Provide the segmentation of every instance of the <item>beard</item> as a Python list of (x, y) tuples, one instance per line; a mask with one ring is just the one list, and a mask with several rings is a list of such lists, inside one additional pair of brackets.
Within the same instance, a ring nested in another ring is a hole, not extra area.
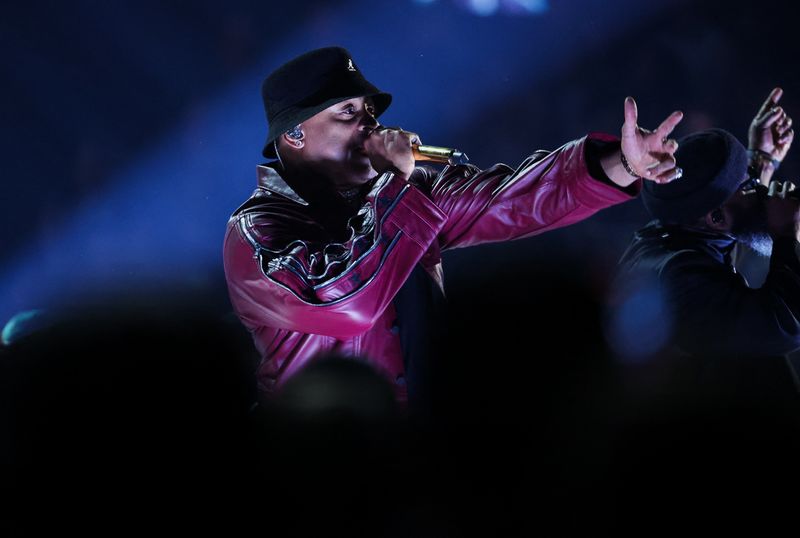
[(745, 245), (760, 256), (765, 257), (771, 256), (773, 244), (772, 239), (768, 232), (766, 207), (763, 202), (755, 205), (752, 211), (744, 212), (737, 217), (730, 233), (735, 237), (737, 241)]
[(767, 233), (755, 233), (753, 234), (747, 234), (741, 238), (737, 237), (738, 241), (744, 244), (752, 250), (758, 255), (762, 257), (769, 257), (771, 256), (773, 244), (772, 239)]

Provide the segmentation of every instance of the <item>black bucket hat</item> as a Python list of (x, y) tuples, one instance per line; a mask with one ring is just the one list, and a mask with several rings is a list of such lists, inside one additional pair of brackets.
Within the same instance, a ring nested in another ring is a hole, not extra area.
[(679, 140), (679, 147), (675, 154), (677, 165), (684, 170), (681, 178), (665, 184), (658, 184), (652, 181), (644, 181), (641, 196), (645, 206), (649, 213), (663, 223), (690, 224), (709, 212), (722, 205), (730, 196), (734, 194), (746, 178), (748, 158), (746, 149), (734, 135), (722, 129), (715, 128), (694, 133)]
[(346, 49), (339, 47), (327, 47), (314, 50), (297, 57), (278, 68), (265, 78), (262, 85), (262, 96), (269, 126), (269, 132), (262, 154), (268, 158), (276, 158), (273, 142), (283, 133), (334, 104), (356, 97), (372, 97), (376, 111), (376, 117), (383, 113), (388, 107), (392, 99), (390, 94), (381, 91), (365, 79)]

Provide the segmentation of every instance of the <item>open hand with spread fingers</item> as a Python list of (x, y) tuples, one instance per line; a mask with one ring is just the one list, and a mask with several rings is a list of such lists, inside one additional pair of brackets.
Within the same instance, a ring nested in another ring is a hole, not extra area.
[(624, 112), (625, 120), (622, 127), (621, 152), (620, 158), (628, 174), (661, 183), (666, 183), (681, 177), (682, 171), (676, 164), (674, 154), (678, 147), (677, 140), (668, 137), (682, 118), (684, 113), (678, 111), (671, 113), (659, 126), (654, 132), (643, 128), (638, 125), (638, 112), (636, 103), (632, 97), (626, 97), (624, 105)]

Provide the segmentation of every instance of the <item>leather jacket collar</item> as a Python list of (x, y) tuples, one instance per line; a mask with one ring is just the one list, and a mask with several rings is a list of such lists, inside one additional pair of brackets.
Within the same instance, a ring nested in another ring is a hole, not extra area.
[(305, 206), (310, 205), (305, 200), (292, 189), (272, 166), (274, 163), (257, 165), (257, 181), (258, 187), (283, 196), (295, 202)]
[(701, 251), (709, 255), (719, 262), (730, 266), (732, 252), (737, 243), (736, 238), (729, 234), (691, 226), (683, 225), (662, 224), (657, 220), (651, 222), (645, 227), (636, 232), (636, 241), (651, 241), (656, 240), (666, 244), (672, 250), (692, 249)]

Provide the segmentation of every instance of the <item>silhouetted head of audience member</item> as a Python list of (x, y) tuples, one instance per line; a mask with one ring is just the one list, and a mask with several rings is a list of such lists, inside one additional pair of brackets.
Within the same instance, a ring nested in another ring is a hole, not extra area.
[(328, 354), (312, 362), (285, 383), (259, 406), (259, 460), (255, 474), (268, 492), (270, 506), (282, 515), (278, 523), (281, 535), (304, 536), (328, 535), (333, 532), (347, 535), (382, 536), (395, 520), (404, 516), (401, 507), (408, 506), (413, 497), (404, 481), (404, 468), (417, 457), (409, 447), (394, 392), (389, 382), (367, 363), (356, 358)]
[(313, 362), (284, 384), (275, 396), (273, 403), (279, 411), (297, 419), (328, 420), (338, 421), (345, 420), (372, 422), (391, 420), (397, 417), (398, 410), (393, 389), (387, 381), (365, 361), (343, 356), (328, 355)]
[(250, 411), (255, 401), (255, 381), (251, 361), (251, 341), (239, 325), (226, 323), (217, 314), (192, 304), (172, 303), (162, 296), (138, 300), (136, 306), (109, 298), (106, 304), (49, 313), (48, 324), (12, 340), (0, 358), (0, 391), (3, 405), (0, 409), (0, 457), (11, 464), (4, 486), (12, 488), (17, 501), (28, 506), (106, 506), (126, 510), (121, 497), (145, 494), (151, 499), (213, 499), (244, 484), (255, 462), (250, 440)]

